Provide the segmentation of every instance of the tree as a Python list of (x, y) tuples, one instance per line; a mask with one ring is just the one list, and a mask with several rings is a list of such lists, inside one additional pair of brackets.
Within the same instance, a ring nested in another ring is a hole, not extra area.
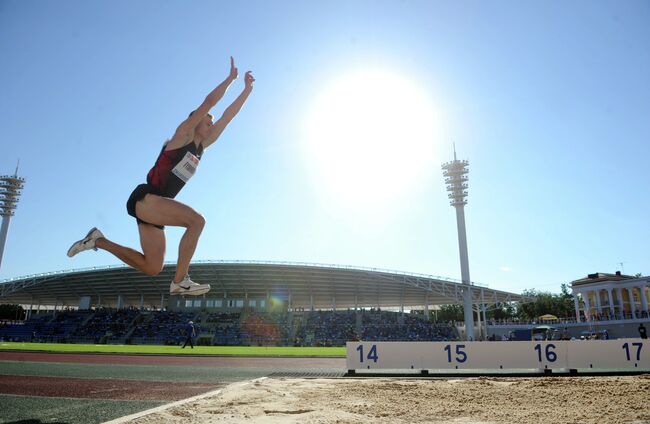
[(560, 317), (570, 317), (574, 315), (574, 305), (573, 296), (569, 293), (567, 284), (561, 284), (561, 294), (553, 294), (549, 292), (543, 292), (532, 289), (525, 290), (522, 295), (535, 298), (534, 302), (522, 303), (520, 306), (519, 318), (523, 319), (538, 319), (540, 315), (551, 314)]
[(13, 320), (21, 320), (25, 319), (25, 312), (21, 305), (13, 304), (0, 304), (0, 319)]
[(449, 304), (447, 305), (441, 305), (439, 310), (435, 312), (434, 317), (436, 321), (464, 321), (464, 309), (462, 305), (454, 304)]
[(511, 302), (507, 302), (505, 303), (499, 303), (494, 306), (494, 308), (487, 308), (486, 315), (487, 319), (505, 320), (510, 319), (517, 317), (518, 311), (515, 303)]

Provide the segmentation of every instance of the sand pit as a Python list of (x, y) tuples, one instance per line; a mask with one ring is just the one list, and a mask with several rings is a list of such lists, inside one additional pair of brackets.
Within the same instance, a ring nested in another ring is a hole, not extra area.
[(390, 423), (650, 423), (650, 375), (635, 376), (594, 377), (474, 378), (413, 380), (409, 379), (303, 379), (267, 378), (229, 385), (217, 394), (129, 421), (132, 423)]

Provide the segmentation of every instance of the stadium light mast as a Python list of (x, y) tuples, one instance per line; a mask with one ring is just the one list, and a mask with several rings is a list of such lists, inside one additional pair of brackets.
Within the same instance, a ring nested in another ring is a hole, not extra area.
[(2, 224), (0, 228), (0, 266), (1, 266), (4, 249), (7, 237), (10, 220), (13, 215), (18, 203), (21, 192), (25, 182), (24, 178), (18, 177), (18, 173), (19, 161), (13, 176), (0, 176), (0, 216), (2, 216)]
[(454, 207), (456, 211), (457, 225), (461, 270), (461, 276), (463, 287), (464, 314), (466, 339), (473, 340), (474, 336), (474, 328), (473, 305), (471, 291), (471, 283), (469, 269), (468, 253), (466, 232), (464, 211), (464, 207), (467, 203), (468, 190), (468, 161), (464, 160), (457, 160), (456, 153), (454, 144), (454, 160), (443, 164), (442, 166), (443, 174), (447, 188), (450, 205)]

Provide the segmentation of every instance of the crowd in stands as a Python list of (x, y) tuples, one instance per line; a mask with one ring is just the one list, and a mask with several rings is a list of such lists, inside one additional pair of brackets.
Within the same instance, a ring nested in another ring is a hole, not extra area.
[(65, 310), (53, 316), (50, 320), (41, 323), (35, 327), (33, 336), (38, 338), (39, 341), (56, 342), (66, 341), (80, 324), (81, 325), (88, 317), (90, 315), (86, 312), (81, 312), (70, 310)]
[[(180, 343), (186, 339), (186, 324), (195, 317), (193, 313), (184, 313), (172, 311), (153, 311), (141, 315), (141, 318), (137, 321), (129, 338), (129, 342), (140, 344), (152, 344), (175, 345)], [(200, 329), (196, 328), (197, 334)]]
[(201, 320), (200, 334), (204, 334), (207, 328), (208, 335), (212, 333), (211, 344), (216, 345), (237, 346), (242, 344), (242, 338), (239, 330), (241, 314), (239, 312), (229, 313), (222, 312), (220, 313), (211, 313)]
[(193, 320), (198, 344), (220, 345), (301, 346), (343, 346), (347, 341), (362, 340), (370, 341), (453, 340), (458, 339), (455, 327), (447, 324), (437, 324), (426, 320), (420, 315), (375, 310), (367, 311), (357, 310), (338, 311), (256, 312), (252, 311), (211, 313), (205, 312), (147, 311), (134, 308), (118, 309), (101, 308), (87, 311), (68, 310), (36, 316), (18, 325), (5, 325), (0, 328), (0, 340), (75, 343), (165, 344), (178, 345), (186, 339), (187, 323)]
[(0, 340), (7, 341), (33, 342), (34, 341), (46, 341), (41, 336), (40, 331), (48, 322), (52, 320), (51, 314), (46, 316), (40, 316), (22, 323), (18, 322), (6, 323), (0, 328)]
[(455, 326), (443, 323), (433, 323), (426, 321), (423, 317), (415, 315), (405, 315), (405, 328), (406, 338), (402, 341), (435, 341), (458, 340), (458, 334)]
[(294, 345), (306, 346), (339, 346), (344, 345), (346, 341), (355, 340), (359, 340), (356, 328), (356, 311), (315, 311), (307, 314), (300, 329), (298, 330), (295, 338)]
[(382, 313), (383, 312), (374, 310), (369, 313), (364, 313), (362, 316), (363, 327), (362, 340), (373, 341), (432, 341), (453, 340), (458, 338), (455, 328), (451, 325), (426, 321), (423, 316), (412, 314)]
[(76, 341), (80, 341), (87, 340), (93, 343), (105, 343), (111, 341), (122, 341), (125, 337), (135, 319), (139, 314), (139, 310), (134, 308), (114, 310), (102, 308), (87, 318), (87, 320), (76, 327), (70, 338)]
[(241, 339), (244, 344), (264, 346), (275, 345), (280, 346), (287, 345), (290, 336), (291, 328), (291, 323), (287, 312), (281, 313), (268, 313), (264, 314), (258, 313), (253, 313), (247, 314), (240, 324)]
[(330, 346), (339, 346), (344, 345), (346, 341), (360, 340), (369, 341), (427, 341), (454, 340), (458, 339), (457, 330), (452, 325), (428, 321), (421, 315), (382, 311), (378, 309), (372, 309), (368, 311), (320, 311), (309, 314), (302, 327), (297, 333), (294, 344), (299, 345)]

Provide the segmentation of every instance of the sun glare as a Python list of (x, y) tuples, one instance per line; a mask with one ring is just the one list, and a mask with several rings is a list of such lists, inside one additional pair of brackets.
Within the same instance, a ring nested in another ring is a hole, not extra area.
[(317, 174), (319, 182), (333, 195), (348, 203), (356, 203), (382, 199), (389, 200), (398, 193), (409, 189), (430, 165), (434, 164), (435, 147), (437, 136), (436, 114), (426, 94), (413, 82), (387, 71), (372, 70), (355, 72), (336, 80), (325, 86), (308, 111), (305, 126), (306, 145), (309, 165)]

